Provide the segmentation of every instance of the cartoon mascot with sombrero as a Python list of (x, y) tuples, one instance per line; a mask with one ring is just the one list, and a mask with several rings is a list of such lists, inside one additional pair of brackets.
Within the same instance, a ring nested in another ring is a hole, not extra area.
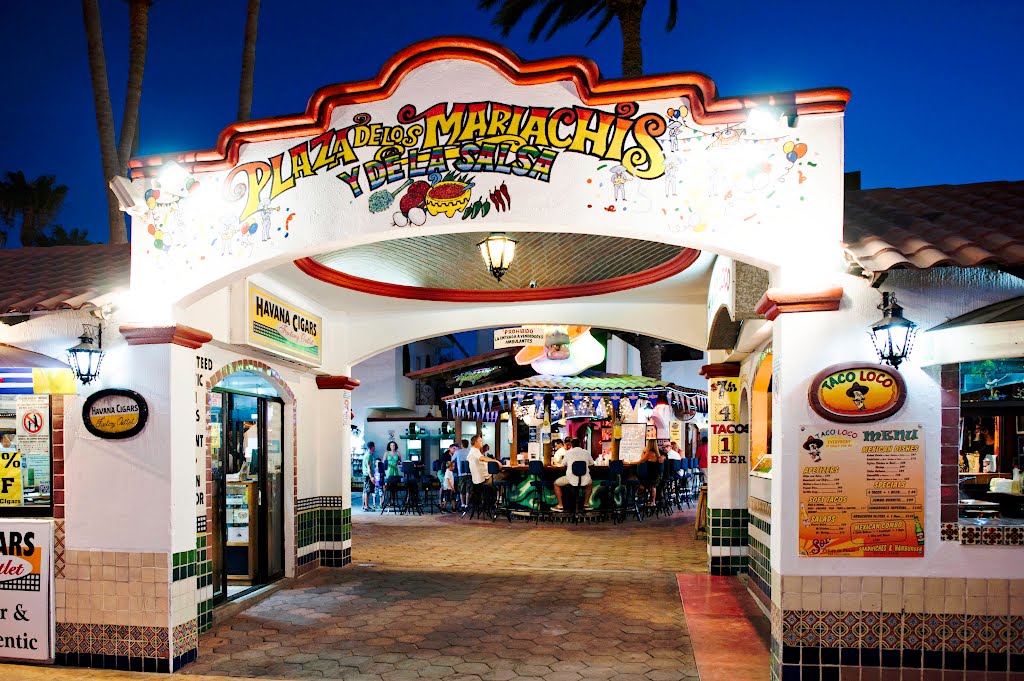
[(810, 455), (814, 463), (821, 463), (821, 456), (820, 451), (824, 444), (822, 440), (812, 435), (808, 437), (802, 446)]
[(866, 410), (866, 403), (865, 398), (870, 389), (856, 382), (846, 391), (846, 396), (850, 397), (860, 411)]

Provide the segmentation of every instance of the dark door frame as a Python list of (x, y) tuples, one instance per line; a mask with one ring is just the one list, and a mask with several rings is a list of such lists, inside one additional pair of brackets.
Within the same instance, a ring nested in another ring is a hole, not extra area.
[[(257, 489), (257, 551), (258, 561), (252, 586), (235, 595), (240, 596), (284, 576), (284, 568), (277, 574), (269, 574), (269, 557), (268, 553), (269, 539), (269, 500), (273, 498), (269, 491), (267, 427), (265, 405), (269, 402), (277, 402), (281, 409), (282, 473), (280, 477), (281, 490), (279, 496), (282, 503), (281, 514), (285, 512), (284, 495), (285, 481), (283, 461), (284, 427), (284, 400), (278, 396), (269, 396), (226, 388), (215, 387), (211, 391), (224, 395), (221, 411), (222, 425), (222, 463), (227, 452), (228, 427), (234, 407), (235, 396), (256, 398), (257, 404), (257, 423), (259, 482)], [(227, 589), (227, 572), (224, 568), (227, 536), (226, 509), (226, 477), (223, 464), (221, 478), (214, 480), (215, 496), (218, 502), (214, 514), (222, 544), (220, 548), (221, 562), (221, 592), (219, 597), (215, 597), (215, 603), (219, 604), (229, 600)], [(280, 544), (282, 555), (281, 565), (285, 566), (283, 560), (285, 537), (281, 536)]]

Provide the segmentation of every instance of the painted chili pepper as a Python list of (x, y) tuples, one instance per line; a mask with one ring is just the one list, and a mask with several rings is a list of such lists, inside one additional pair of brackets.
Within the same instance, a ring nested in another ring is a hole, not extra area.
[(499, 189), (503, 195), (506, 203), (510, 210), (511, 204), (510, 197), (508, 189), (506, 183), (503, 182)]
[(505, 211), (505, 206), (504, 201), (502, 197), (498, 188), (495, 188), (490, 194), (491, 200), (499, 211)]

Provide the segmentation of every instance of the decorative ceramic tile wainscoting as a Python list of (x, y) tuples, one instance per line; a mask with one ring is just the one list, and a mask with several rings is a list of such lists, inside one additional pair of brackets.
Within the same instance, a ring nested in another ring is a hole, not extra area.
[(782, 608), (775, 602), (772, 611), (772, 679), (781, 681), (902, 680), (1024, 681), (1024, 580), (945, 578), (873, 577), (783, 577)]
[(771, 551), (770, 547), (771, 527), (771, 503), (751, 497), (748, 501), (749, 519), (747, 527), (748, 537), (748, 564), (747, 571), (750, 589), (755, 590), (760, 601), (767, 608), (772, 596), (771, 577)]
[(300, 575), (318, 567), (342, 567), (351, 563), (351, 508), (342, 508), (343, 498), (339, 496), (321, 496), (299, 499), (297, 506), (297, 553), (296, 574)]
[(63, 575), (55, 578), (56, 596), (56, 662), (64, 665), (140, 671), (167, 672), (172, 671), (170, 615), (171, 555), (164, 553), (65, 550), (62, 555)]
[(709, 563), (709, 570), (711, 575), (737, 575), (747, 571), (748, 524), (750, 517), (747, 508), (724, 509), (708, 507), (707, 528)]

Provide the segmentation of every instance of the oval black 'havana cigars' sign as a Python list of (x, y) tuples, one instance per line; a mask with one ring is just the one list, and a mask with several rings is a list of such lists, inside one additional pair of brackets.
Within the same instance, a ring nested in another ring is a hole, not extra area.
[(87, 430), (95, 436), (106, 439), (122, 439), (131, 437), (141, 432), (145, 427), (148, 417), (148, 406), (144, 398), (136, 392), (125, 389), (105, 389), (97, 392), (87, 398), (83, 406), (82, 419)]

